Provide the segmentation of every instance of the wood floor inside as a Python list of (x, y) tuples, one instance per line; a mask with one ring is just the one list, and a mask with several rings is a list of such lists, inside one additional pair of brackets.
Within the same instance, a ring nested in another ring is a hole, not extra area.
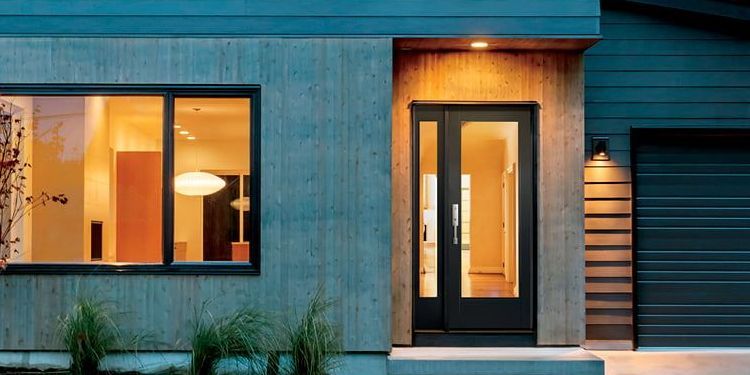
[[(517, 297), (512, 283), (506, 280), (505, 276), (501, 273), (469, 273), (468, 262), (463, 262), (461, 277), (461, 288), (462, 298), (512, 298)], [(420, 273), (420, 280), (419, 284), (420, 292), (420, 296), (437, 296), (438, 274), (433, 270), (426, 270)]]

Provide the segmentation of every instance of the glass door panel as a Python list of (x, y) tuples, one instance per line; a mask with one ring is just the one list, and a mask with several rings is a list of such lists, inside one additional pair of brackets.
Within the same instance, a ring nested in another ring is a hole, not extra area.
[(514, 176), (518, 158), (518, 124), (514, 122), (484, 122), (470, 121), (461, 123), (461, 258), (461, 298), (518, 298), (517, 264), (518, 250), (516, 246), (516, 221), (515, 210), (517, 197)]
[(418, 123), (419, 139), (419, 216), (418, 214), (420, 232), (419, 249), (419, 296), (423, 298), (438, 297), (438, 258), (439, 228), (437, 219), (438, 203), (438, 176), (437, 172), (438, 164), (437, 144), (438, 128), (437, 121), (423, 121)]

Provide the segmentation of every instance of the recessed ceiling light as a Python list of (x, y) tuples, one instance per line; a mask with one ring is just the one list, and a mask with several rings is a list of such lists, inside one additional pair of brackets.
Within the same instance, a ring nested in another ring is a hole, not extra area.
[(183, 130), (179, 131), (179, 134), (183, 135), (187, 135), (191, 133), (190, 132), (186, 130)]
[(196, 137), (194, 136), (190, 136), (186, 137), (188, 140), (196, 140)]
[(470, 44), (470, 46), (473, 48), (486, 48), (490, 45), (486, 42), (482, 41), (475, 41)]
[(181, 125), (176, 124), (175, 123), (173, 127), (176, 129), (180, 129), (181, 127)]

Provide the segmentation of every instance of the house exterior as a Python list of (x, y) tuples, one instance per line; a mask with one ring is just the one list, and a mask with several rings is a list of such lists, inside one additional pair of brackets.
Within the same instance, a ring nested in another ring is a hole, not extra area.
[(330, 316), (341, 328), (347, 373), (386, 374), (391, 348), (442, 346), (631, 348), (653, 346), (750, 346), (748, 241), (750, 106), (750, 7), (730, 1), (705, 1), (697, 5), (660, 1), (534, 0), (305, 2), (179, 1), (103, 3), (12, 0), (0, 12), (0, 99), (32, 130), (23, 145), (31, 164), (27, 189), (33, 194), (65, 193), (70, 202), (36, 209), (14, 229), (20, 238), (0, 287), (0, 352), (61, 350), (54, 336), (57, 317), (69, 310), (78, 295), (90, 293), (123, 308), (123, 331), (151, 334), (146, 351), (185, 352), (185, 335), (194, 313), (206, 300), (216, 315), (250, 304), (286, 316), (302, 310), (319, 286), (336, 302)]

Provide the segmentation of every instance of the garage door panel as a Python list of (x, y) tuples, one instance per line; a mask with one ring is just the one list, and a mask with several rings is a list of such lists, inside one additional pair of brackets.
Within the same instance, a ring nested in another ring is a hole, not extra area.
[(680, 227), (702, 228), (713, 227), (718, 227), (739, 228), (746, 229), (750, 228), (750, 218), (746, 217), (683, 217), (666, 216), (662, 217), (651, 217), (639, 218), (637, 221), (637, 227), (659, 228)]
[[(689, 282), (694, 281), (699, 282), (741, 282), (750, 281), (750, 272), (726, 271), (719, 273), (716, 271), (708, 271), (704, 272), (690, 271), (683, 272), (675, 271), (642, 271), (640, 270), (636, 273), (639, 281), (657, 282)], [(698, 286), (698, 289), (693, 289), (693, 293), (697, 293), (702, 289), (706, 288), (706, 286)]]
[[(696, 319), (700, 319), (704, 318), (717, 316), (731, 318), (731, 316), (750, 316), (750, 305), (732, 304), (725, 304), (701, 304), (697, 305), (681, 304), (666, 304), (644, 305), (642, 304), (638, 306), (639, 311), (642, 316), (682, 316), (686, 317), (694, 315)], [(643, 318), (639, 315), (639, 319)]]
[(639, 325), (639, 332), (643, 335), (655, 334), (660, 335), (746, 335), (750, 336), (750, 325), (722, 325), (704, 324), (700, 325), (678, 324), (671, 324), (660, 325), (644, 324)]
[(717, 197), (750, 197), (750, 189), (746, 188), (750, 185), (750, 175), (728, 175), (706, 174), (664, 174), (660, 175), (654, 174), (639, 174), (637, 175), (638, 197), (667, 197), (671, 196), (688, 197), (706, 197), (710, 198)]
[(750, 253), (743, 251), (718, 251), (709, 249), (705, 251), (700, 250), (698, 251), (675, 250), (671, 251), (639, 251), (638, 256), (639, 262), (644, 261), (661, 261), (670, 262), (693, 261), (703, 261), (707, 262), (724, 261), (729, 261), (750, 262)]
[(738, 282), (674, 282), (670, 281), (650, 282), (643, 282), (639, 281), (637, 285), (638, 305), (661, 304), (725, 304), (729, 301), (736, 305), (750, 305), (750, 294), (746, 292), (750, 286), (750, 281)]
[(750, 164), (740, 164), (732, 163), (733, 164), (720, 163), (639, 163), (638, 172), (644, 174), (732, 174), (750, 174)]
[(677, 273), (709, 273), (732, 272), (745, 272), (750, 274), (750, 263), (739, 261), (710, 261), (706, 260), (688, 261), (677, 261), (673, 260), (661, 261), (643, 261), (640, 257), (637, 263), (638, 268), (638, 272), (659, 271), (674, 271)]
[(639, 190), (637, 200), (637, 205), (639, 209), (643, 211), (661, 209), (665, 210), (674, 209), (682, 209), (687, 208), (691, 209), (708, 210), (715, 209), (738, 210), (747, 213), (750, 208), (750, 198), (744, 197), (679, 197), (675, 196), (657, 197), (649, 197), (641, 196)]
[(717, 228), (696, 230), (695, 228), (645, 228), (637, 227), (638, 251), (667, 250), (697, 250), (712, 249), (720, 251), (750, 251), (750, 231), (736, 228)]
[(670, 164), (669, 161), (673, 161), (676, 164), (694, 164), (698, 165), (705, 164), (709, 165), (716, 164), (750, 164), (750, 156), (742, 148), (729, 150), (717, 149), (713, 149), (709, 152), (702, 150), (703, 146), (699, 145), (689, 146), (688, 152), (684, 149), (677, 150), (675, 149), (667, 149), (659, 151), (651, 151), (645, 154), (639, 149), (638, 159), (639, 163), (647, 164), (666, 165)]
[[(736, 315), (728, 316), (706, 315), (693, 315), (685, 314), (681, 311), (679, 314), (667, 315), (655, 315), (643, 314), (639, 316), (639, 324), (644, 325), (654, 325), (658, 326), (679, 325), (692, 326), (709, 325), (728, 326), (732, 327), (736, 325), (745, 325), (750, 326), (750, 315)], [(646, 334), (647, 331), (640, 331)], [(665, 329), (662, 333), (667, 333)], [(709, 334), (714, 332), (708, 332)]]
[(639, 346), (650, 347), (720, 347), (746, 347), (750, 346), (750, 335), (691, 335), (680, 334), (676, 335), (638, 335), (638, 342)]
[(750, 154), (746, 152), (747, 143), (744, 135), (733, 138), (717, 131), (715, 135), (708, 132), (690, 134), (670, 135), (650, 135), (646, 138), (641, 140), (637, 146), (639, 164), (730, 164), (750, 164)]
[(658, 218), (668, 217), (673, 218), (726, 218), (750, 218), (750, 208), (736, 207), (732, 208), (718, 207), (717, 206), (711, 207), (680, 206), (670, 207), (655, 207), (639, 207), (637, 211), (638, 218), (640, 219), (657, 217)]

